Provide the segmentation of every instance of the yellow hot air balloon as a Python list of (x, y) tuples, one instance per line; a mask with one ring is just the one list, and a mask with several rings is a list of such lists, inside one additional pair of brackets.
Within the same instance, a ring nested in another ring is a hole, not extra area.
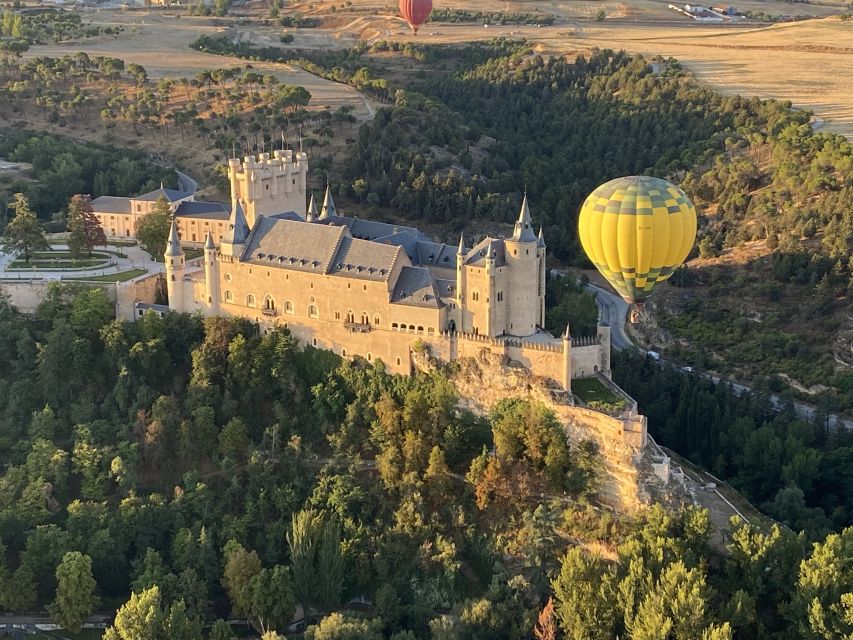
[(589, 195), (582, 206), (579, 218), (579, 233), (580, 241), (589, 259), (620, 295), (632, 306), (631, 321), (636, 322), (643, 304), (657, 284), (669, 278), (687, 257), (695, 241), (697, 226), (696, 211), (691, 201), (681, 189), (665, 180), (644, 176), (633, 176), (615, 179), (600, 186)]

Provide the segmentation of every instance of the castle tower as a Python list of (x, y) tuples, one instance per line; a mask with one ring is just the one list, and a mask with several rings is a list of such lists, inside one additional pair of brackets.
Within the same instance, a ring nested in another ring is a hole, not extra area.
[(221, 239), (220, 246), (220, 252), (223, 256), (227, 256), (233, 258), (238, 258), (242, 253), (244, 244), (247, 238), (249, 232), (249, 228), (239, 200), (234, 200), (228, 229)]
[(539, 241), (533, 229), (527, 196), (525, 193), (520, 213), (511, 238), (504, 241), (506, 252), (506, 263), (509, 275), (506, 299), (506, 330), (508, 334), (522, 337), (534, 334), (542, 316), (542, 304), (540, 298), (540, 292), (544, 285), (540, 280), (541, 269), (539, 254), (545, 250), (538, 247)]
[(185, 255), (180, 243), (176, 222), (173, 216), (170, 232), (164, 257), (166, 272), (168, 303), (171, 309), (178, 312), (184, 312), (183, 295), (183, 281), (185, 270)]
[(539, 263), (539, 296), (540, 310), (538, 324), (541, 328), (545, 326), (545, 300), (547, 273), (546, 268), (546, 245), (542, 227), (540, 226), (537, 245), (537, 256)]
[(316, 203), (313, 192), (312, 192), (306, 215), (306, 222), (316, 222), (318, 219), (318, 211)]
[(460, 234), (460, 238), (457, 253), (456, 293), (456, 304), (458, 311), (456, 321), (456, 329), (461, 332), (466, 332), (465, 321), (465, 294), (466, 296), (465, 259), (466, 251), (464, 243), (464, 234)]
[(204, 249), (206, 309), (210, 315), (216, 315), (219, 311), (219, 281), (218, 264), (216, 260), (216, 248), (214, 244), (212, 234), (209, 230), (207, 236)]
[(329, 185), (327, 185), (323, 203), (319, 219), (323, 220), (338, 216), (337, 215), (336, 208), (334, 203)]
[(228, 163), (232, 200), (239, 199), (250, 228), (254, 226), (255, 221), (259, 215), (272, 215), (292, 211), (303, 217), (306, 213), (307, 180), (308, 162), (306, 153), (287, 150), (275, 150), (272, 157), (267, 153), (262, 153), (257, 156), (246, 156), (242, 162), (236, 158), (229, 159)]
[(571, 386), (572, 370), (571, 366), (572, 360), (572, 353), (571, 355), (572, 344), (569, 324), (567, 324), (566, 330), (562, 337), (563, 361), (562, 359), (563, 379), (562, 381), (564, 390), (571, 392)]

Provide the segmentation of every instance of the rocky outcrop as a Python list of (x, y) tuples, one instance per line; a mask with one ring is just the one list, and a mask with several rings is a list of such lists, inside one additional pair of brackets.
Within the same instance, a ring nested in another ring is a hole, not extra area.
[(484, 416), (501, 400), (515, 398), (529, 398), (544, 404), (551, 409), (562, 423), (570, 440), (575, 443), (585, 440), (596, 442), (603, 463), (603, 475), (599, 488), (600, 501), (623, 512), (634, 512), (642, 509), (652, 501), (678, 502), (682, 500), (677, 486), (666, 483), (654, 470), (652, 457), (646, 446), (645, 418), (635, 415), (615, 417), (575, 405), (572, 396), (553, 381), (533, 375), (523, 366), (483, 348), (476, 357), (461, 358), (451, 365), (447, 365), (433, 358), (426, 352), (412, 354), (415, 368), (422, 371), (441, 369), (447, 372), (458, 390), (460, 407)]

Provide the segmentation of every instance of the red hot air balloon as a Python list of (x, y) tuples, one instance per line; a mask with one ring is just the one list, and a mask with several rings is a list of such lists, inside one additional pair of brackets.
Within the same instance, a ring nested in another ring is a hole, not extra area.
[(402, 16), (408, 23), (416, 36), (418, 30), (427, 20), (433, 8), (432, 0), (400, 0), (399, 6)]

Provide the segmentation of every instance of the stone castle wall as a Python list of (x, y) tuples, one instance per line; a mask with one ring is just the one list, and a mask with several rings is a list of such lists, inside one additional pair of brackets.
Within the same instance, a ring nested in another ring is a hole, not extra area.
[[(484, 416), (502, 399), (527, 398), (543, 403), (554, 412), (572, 442), (590, 440), (596, 443), (603, 465), (598, 497), (602, 502), (624, 511), (634, 511), (643, 507), (650, 499), (646, 486), (658, 483), (645, 459), (647, 453), (646, 418), (635, 413), (622, 416), (612, 416), (584, 408), (573, 406), (571, 396), (548, 379), (534, 375), (524, 367), (482, 345), (475, 355), (460, 357), (458, 370), (452, 378), (460, 398), (460, 406)], [(422, 354), (414, 353), (413, 358), (414, 366), (421, 370), (430, 370), (438, 366), (439, 360), (429, 353)]]

